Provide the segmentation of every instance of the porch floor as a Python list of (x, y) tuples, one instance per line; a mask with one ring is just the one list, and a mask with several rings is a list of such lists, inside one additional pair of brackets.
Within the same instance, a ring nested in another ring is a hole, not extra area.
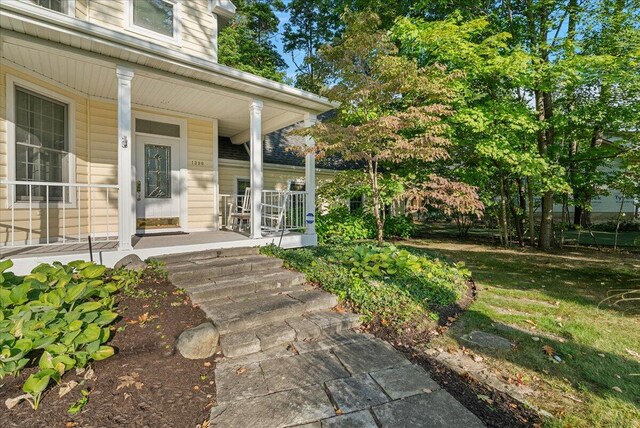
[[(207, 231), (181, 234), (166, 234), (135, 236), (131, 239), (134, 250), (171, 247), (240, 241), (251, 241), (247, 235), (231, 231)], [(59, 255), (86, 254), (89, 250), (88, 243), (77, 243), (44, 245), (29, 247), (0, 247), (0, 258), (18, 258), (51, 255)], [(94, 254), (101, 252), (117, 251), (118, 241), (97, 242), (92, 245)]]

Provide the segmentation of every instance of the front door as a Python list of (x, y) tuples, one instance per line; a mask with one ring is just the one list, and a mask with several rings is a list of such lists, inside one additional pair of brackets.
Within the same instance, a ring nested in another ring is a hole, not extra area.
[(180, 139), (161, 136), (145, 135), (136, 134), (136, 185), (137, 207), (137, 232), (148, 232), (180, 228), (180, 168), (179, 149)]

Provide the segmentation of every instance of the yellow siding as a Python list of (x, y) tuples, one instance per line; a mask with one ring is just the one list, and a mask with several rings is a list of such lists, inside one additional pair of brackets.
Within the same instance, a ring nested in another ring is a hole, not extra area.
[(76, 0), (75, 11), (75, 17), (79, 19), (86, 20), (87, 20), (88, 14), (88, 2), (91, 0)]
[[(300, 167), (296, 168), (284, 167), (281, 168), (265, 165), (264, 172), (264, 190), (284, 189), (288, 180), (305, 180), (305, 173), (304, 168)], [(221, 159), (219, 168), (220, 184), (220, 194), (233, 194), (235, 190), (235, 178), (250, 178), (249, 164), (247, 161), (244, 165), (230, 164), (226, 164)], [(323, 170), (316, 170), (316, 181), (317, 185), (333, 179), (335, 172)]]
[(189, 119), (188, 124), (187, 168), (188, 174), (188, 213), (189, 229), (210, 229), (214, 227), (214, 203), (213, 145), (214, 134), (217, 139), (217, 132), (214, 128), (213, 121), (208, 121)]
[(145, 36), (136, 32), (132, 32), (125, 28), (126, 24), (126, 0), (118, 0), (98, 1), (92, 0), (89, 6), (89, 21), (108, 28), (138, 37), (145, 38), (156, 43), (164, 44), (185, 54), (212, 60), (214, 56), (214, 25), (213, 16), (208, 10), (208, 0), (192, 0), (180, 2), (181, 40), (178, 45)]

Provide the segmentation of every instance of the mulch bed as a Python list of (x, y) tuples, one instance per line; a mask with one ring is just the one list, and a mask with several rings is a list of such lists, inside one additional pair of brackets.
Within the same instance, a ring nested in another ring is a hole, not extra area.
[[(164, 279), (145, 278), (134, 297), (121, 292), (117, 296), (118, 311), (122, 316), (114, 326), (110, 345), (116, 348), (117, 354), (108, 359), (90, 364), (94, 376), (87, 370), (79, 375), (73, 370), (63, 376), (62, 383), (75, 381), (80, 384), (60, 399), (58, 385), (46, 391), (37, 412), (24, 400), (10, 411), (4, 406), (4, 400), (22, 395), (21, 384), (35, 369), (26, 369), (17, 377), (8, 377), (0, 381), (0, 426), (4, 428), (13, 427), (147, 427), (195, 427), (208, 418), (211, 405), (215, 401), (214, 364), (213, 357), (206, 360), (187, 360), (173, 349), (175, 340), (182, 331), (206, 321), (205, 313), (192, 306), (188, 297)], [(66, 411), (82, 397), (82, 390), (89, 391), (88, 402), (77, 415), (71, 415)]]
[(439, 312), (439, 320), (430, 328), (423, 325), (407, 326), (402, 333), (375, 320), (366, 327), (369, 332), (387, 341), (397, 349), (402, 352), (413, 362), (422, 366), (440, 386), (483, 421), (487, 426), (499, 428), (524, 427), (538, 427), (542, 425), (542, 420), (538, 414), (507, 394), (494, 390), (468, 376), (456, 372), (438, 362), (426, 353), (418, 349), (417, 345), (426, 343), (434, 334), (443, 334), (457, 319), (475, 299), (477, 294), (477, 287), (473, 281), (469, 281), (467, 292), (459, 301), (452, 305), (442, 308)]

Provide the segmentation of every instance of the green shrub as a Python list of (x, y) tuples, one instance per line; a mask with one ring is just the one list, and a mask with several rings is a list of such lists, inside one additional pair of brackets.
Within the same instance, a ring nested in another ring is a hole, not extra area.
[[(618, 232), (640, 232), (640, 221), (634, 220), (626, 220), (620, 222)], [(595, 231), (612, 232), (616, 232), (616, 228), (618, 227), (618, 223), (615, 221), (606, 221), (608, 222), (593, 224), (591, 229)]]
[[(318, 239), (320, 243), (350, 243), (375, 238), (377, 233), (377, 229), (374, 216), (370, 214), (365, 214), (361, 212), (351, 213), (347, 207), (340, 206), (333, 208), (327, 215), (318, 215), (315, 229), (318, 235)], [(385, 238), (397, 237), (402, 238), (409, 238), (413, 234), (414, 226), (410, 217), (401, 216), (387, 217), (384, 226), (383, 231)]]
[(347, 207), (337, 207), (327, 214), (318, 216), (315, 229), (320, 243), (347, 243), (360, 240), (371, 239), (375, 236), (376, 231), (375, 226), (367, 216), (351, 214)]
[(384, 238), (390, 238), (394, 237), (406, 239), (411, 237), (414, 232), (414, 226), (412, 218), (408, 216), (396, 216), (392, 217), (387, 217), (383, 228)]
[(349, 303), (367, 322), (375, 318), (399, 328), (410, 322), (417, 322), (431, 316), (442, 307), (455, 303), (461, 296), (466, 287), (466, 282), (469, 272), (460, 265), (451, 265), (441, 260), (433, 258), (413, 248), (400, 249), (393, 246), (377, 247), (369, 244), (361, 245), (341, 244), (291, 250), (280, 249), (274, 246), (263, 247), (262, 253), (283, 258), (289, 266), (305, 273), (308, 281), (320, 284), (325, 289), (337, 295), (340, 299)]
[(59, 384), (62, 374), (74, 367), (82, 367), (92, 360), (98, 361), (113, 356), (113, 347), (103, 345), (110, 337), (109, 325), (114, 322), (118, 315), (113, 309), (114, 301), (113, 295), (121, 286), (114, 282), (103, 283), (105, 267), (91, 262), (75, 261), (66, 265), (56, 262), (52, 265), (42, 264), (33, 269), (29, 275), (19, 276), (7, 271), (14, 265), (10, 260), (0, 261), (0, 377), (17, 374), (30, 360), (39, 356), (38, 365), (39, 371), (29, 376), (23, 386), (23, 391), (32, 396), (30, 402), (34, 409), (38, 407), (42, 394), (52, 380)]

